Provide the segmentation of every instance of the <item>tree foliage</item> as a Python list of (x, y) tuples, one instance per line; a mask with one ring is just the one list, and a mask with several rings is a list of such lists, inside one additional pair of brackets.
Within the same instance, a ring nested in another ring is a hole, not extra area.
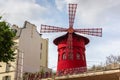
[[(4, 21), (0, 21), (0, 62), (6, 62), (7, 63), (9, 61), (14, 61), (15, 57), (14, 58), (15, 53), (14, 55), (14, 49), (12, 48), (14, 44), (13, 38), (15, 37), (15, 33), (11, 30), (13, 29), (10, 29), (10, 27), (8, 23)], [(0, 18), (1, 20), (1, 16)]]

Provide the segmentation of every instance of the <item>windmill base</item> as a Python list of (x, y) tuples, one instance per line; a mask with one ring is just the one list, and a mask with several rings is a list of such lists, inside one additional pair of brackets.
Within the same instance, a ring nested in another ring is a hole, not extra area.
[(57, 75), (56, 73), (57, 76), (62, 76), (69, 75), (82, 73), (87, 71), (87, 68), (85, 67), (80, 67), (78, 68), (73, 68), (61, 70), (57, 71)]

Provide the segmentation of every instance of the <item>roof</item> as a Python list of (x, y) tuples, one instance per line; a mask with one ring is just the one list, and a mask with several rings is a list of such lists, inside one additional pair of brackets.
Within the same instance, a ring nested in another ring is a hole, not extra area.
[[(53, 42), (55, 45), (59, 45), (57, 44), (62, 40), (67, 38), (68, 37), (68, 33), (67, 33), (63, 35), (59, 37), (57, 37), (56, 40), (55, 38)], [(83, 36), (79, 35), (75, 33), (73, 33), (71, 34), (75, 37), (83, 38), (85, 40), (85, 44), (88, 44), (89, 43), (89, 39)]]

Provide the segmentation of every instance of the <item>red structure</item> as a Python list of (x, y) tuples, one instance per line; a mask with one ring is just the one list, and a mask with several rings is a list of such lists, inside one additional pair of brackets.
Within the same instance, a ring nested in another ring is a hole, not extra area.
[(54, 44), (58, 46), (58, 60), (57, 71), (57, 75), (59, 76), (63, 75), (77, 73), (75, 74), (85, 72), (87, 69), (86, 61), (85, 50), (85, 45), (89, 43), (89, 39), (83, 36), (79, 35), (74, 32), (77, 32), (83, 34), (89, 34), (87, 35), (97, 36), (101, 37), (102, 35), (102, 28), (93, 28), (89, 29), (91, 28), (85, 29), (73, 29), (73, 27), (75, 16), (77, 5), (78, 4), (69, 4), (69, 27), (68, 29), (66, 28), (57, 27), (53, 26), (45, 25), (41, 25), (41, 30), (40, 32), (48, 33), (51, 32), (68, 32), (64, 35), (59, 37), (54, 40)]

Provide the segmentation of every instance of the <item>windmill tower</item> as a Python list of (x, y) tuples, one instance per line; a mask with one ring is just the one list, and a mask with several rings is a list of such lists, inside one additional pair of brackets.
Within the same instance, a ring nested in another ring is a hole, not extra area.
[(77, 73), (75, 74), (85, 72), (87, 69), (86, 61), (85, 50), (85, 45), (89, 43), (89, 39), (83, 36), (79, 35), (74, 32), (77, 32), (83, 34), (91, 35), (93, 36), (97, 36), (101, 37), (102, 35), (102, 28), (95, 28), (79, 29), (73, 29), (73, 27), (75, 16), (77, 5), (78, 4), (69, 4), (69, 26), (68, 30), (67, 28), (55, 27), (56, 26), (43, 25), (42, 23), (41, 27), (41, 31), (39, 31), (44, 33), (57, 32), (67, 32), (66, 34), (61, 36), (57, 38), (53, 41), (56, 46), (57, 44), (58, 48), (58, 60), (57, 71), (57, 75), (59, 76), (63, 75)]

